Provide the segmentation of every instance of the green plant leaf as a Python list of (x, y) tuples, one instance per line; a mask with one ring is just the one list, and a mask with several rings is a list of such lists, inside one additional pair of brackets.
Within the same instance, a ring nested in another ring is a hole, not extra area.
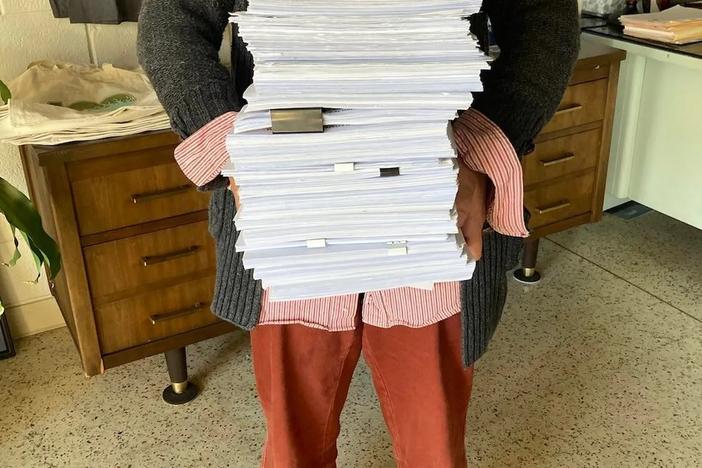
[(11, 97), (11, 93), (9, 89), (1, 79), (0, 82), (0, 100), (2, 100), (3, 104), (7, 103)]
[(22, 235), (30, 249), (35, 265), (37, 273), (36, 277), (32, 280), (25, 281), (26, 283), (37, 284), (41, 275), (41, 268), (45, 261), (45, 256), (43, 253), (24, 232), (21, 232)]
[(11, 225), (11, 229), (13, 238), (14, 246), (14, 251), (13, 255), (8, 262), (3, 262), (4, 265), (10, 267), (15, 266), (17, 262), (21, 257), (21, 253), (19, 249), (19, 241), (16, 234), (16, 230), (15, 226)]
[(43, 261), (47, 263), (51, 281), (55, 278), (61, 267), (61, 259), (58, 247), (53, 239), (47, 234), (43, 228), (40, 216), (33, 204), (25, 195), (10, 184), (4, 179), (0, 177), (0, 210), (6, 217), (10, 225), (15, 227), (27, 236), (28, 243), (33, 254), (39, 258), (39, 267)]

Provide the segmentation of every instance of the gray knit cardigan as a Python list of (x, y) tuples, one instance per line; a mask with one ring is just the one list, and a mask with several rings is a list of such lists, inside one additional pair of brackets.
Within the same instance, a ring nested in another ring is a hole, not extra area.
[[(218, 55), (229, 12), (246, 9), (246, 0), (145, 0), (139, 21), (138, 52), (140, 62), (152, 81), (158, 95), (170, 117), (173, 129), (185, 138), (216, 117), (228, 111), (240, 109), (244, 103), (242, 93), (252, 81), (253, 59), (234, 29), (232, 53), (233, 74), (220, 63)], [(579, 48), (579, 29), (576, 0), (483, 0), (483, 12), (489, 17), (501, 54), (489, 70), (483, 73), (484, 92), (475, 94), (473, 106), (493, 121), (505, 132), (520, 156), (533, 148), (532, 140), (554, 113), (568, 81)], [(472, 280), (461, 282), (462, 302), (463, 354), (466, 365), (470, 365), (484, 353), (501, 317), (506, 298), (507, 284), (506, 272), (518, 263), (522, 240), (492, 232), (484, 236), (483, 257), (478, 263)], [(261, 286), (242, 265), (242, 254), (235, 251), (236, 231), (233, 221), (235, 209), (231, 194), (226, 188), (226, 180), (220, 177), (203, 189), (212, 190), (208, 230), (216, 241), (217, 261), (216, 286), (211, 308), (215, 315), (246, 330), (252, 329), (258, 322), (261, 299)]]

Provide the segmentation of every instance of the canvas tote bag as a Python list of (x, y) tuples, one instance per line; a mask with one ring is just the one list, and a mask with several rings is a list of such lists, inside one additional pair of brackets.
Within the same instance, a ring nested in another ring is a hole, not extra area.
[(52, 61), (39, 61), (31, 64), (25, 72), (8, 84), (13, 96), (7, 105), (0, 107), (0, 142), (19, 144), (56, 144), (79, 139), (86, 140), (168, 128), (168, 118), (144, 72), (120, 69), (108, 64), (100, 66), (79, 65)]

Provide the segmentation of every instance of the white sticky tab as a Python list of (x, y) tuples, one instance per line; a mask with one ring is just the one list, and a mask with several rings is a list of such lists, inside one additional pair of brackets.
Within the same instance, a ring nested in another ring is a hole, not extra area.
[(407, 246), (405, 241), (400, 241), (396, 242), (387, 242), (388, 248), (388, 256), (396, 256), (407, 255), (408, 251)]
[(393, 246), (388, 249), (388, 255), (391, 256), (398, 256), (407, 255), (407, 247), (405, 246)]
[(351, 162), (352, 163), (335, 163), (334, 166), (334, 172), (341, 173), (345, 173), (354, 172), (355, 170), (355, 163)]
[(323, 248), (327, 246), (326, 239), (310, 239), (312, 240), (307, 240), (306, 243), (307, 248)]

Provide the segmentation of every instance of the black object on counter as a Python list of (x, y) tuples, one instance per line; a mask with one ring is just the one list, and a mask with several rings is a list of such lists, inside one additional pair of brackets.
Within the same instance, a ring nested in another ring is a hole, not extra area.
[(638, 0), (626, 0), (626, 6), (623, 14), (627, 15), (630, 14), (638, 14), (638, 8), (637, 6)]
[(6, 314), (3, 313), (0, 317), (0, 359), (8, 358), (16, 355), (13, 341), (11, 336)]
[(128, 21), (137, 22), (142, 0), (103, 0), (99, 1), (91, 0), (49, 0), (53, 13), (54, 17), (59, 18), (69, 18), (71, 23), (117, 24)]

